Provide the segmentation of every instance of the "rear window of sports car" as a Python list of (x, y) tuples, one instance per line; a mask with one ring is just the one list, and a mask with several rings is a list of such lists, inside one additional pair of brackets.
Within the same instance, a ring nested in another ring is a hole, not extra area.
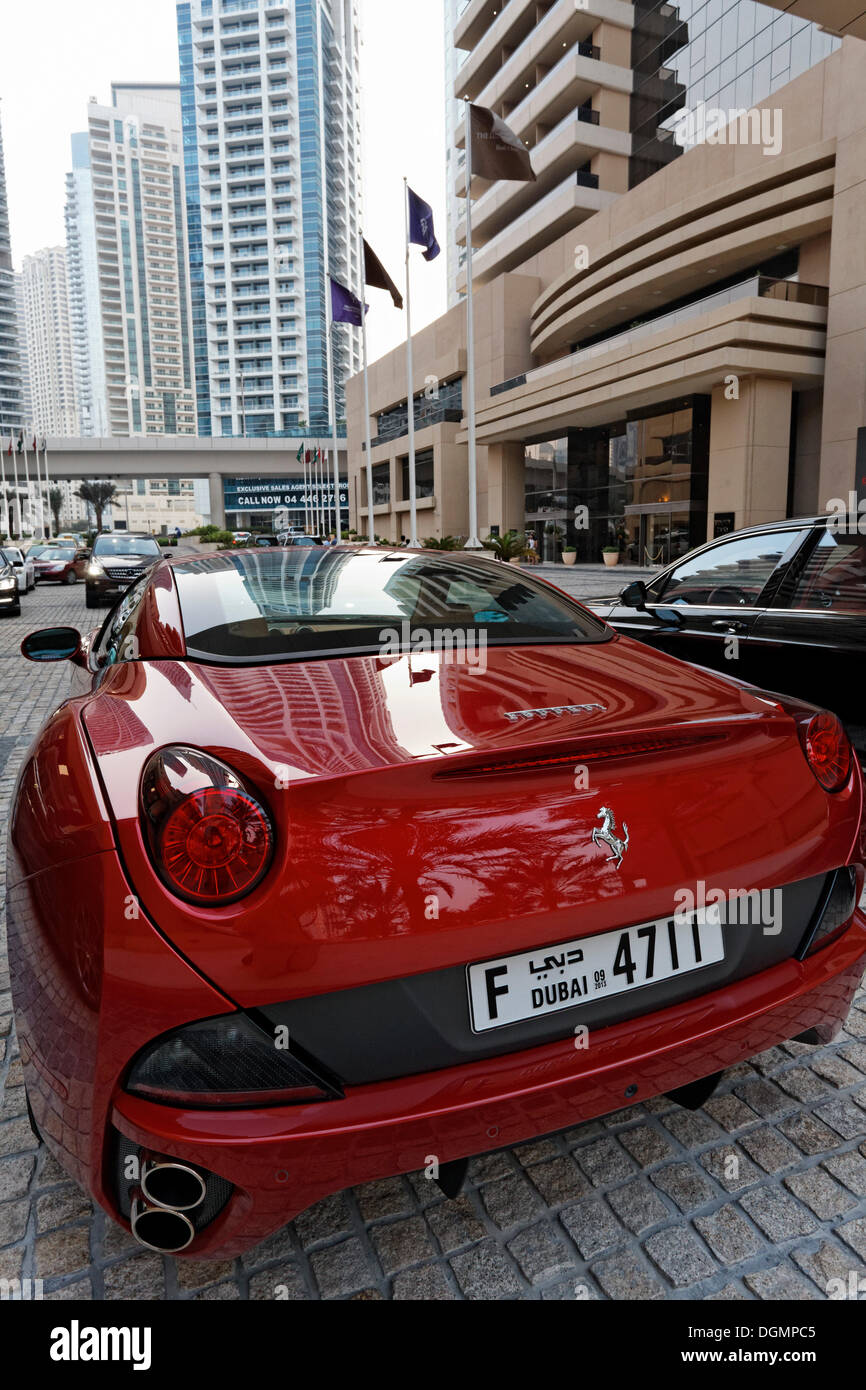
[(296, 548), (212, 555), (174, 566), (189, 656), (235, 664), (375, 652), (386, 656), (406, 652), (459, 650), (467, 641), (492, 645), (551, 643), (593, 643), (608, 640), (613, 634), (599, 619), (509, 564), (457, 555), (442, 556), (395, 552)]

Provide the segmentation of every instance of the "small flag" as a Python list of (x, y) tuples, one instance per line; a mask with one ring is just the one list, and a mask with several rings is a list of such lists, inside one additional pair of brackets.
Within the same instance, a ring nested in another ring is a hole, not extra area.
[(8, 447), (7, 454), (12, 457), (14, 450), (14, 434), (10, 438), (9, 449)]
[(362, 323), (362, 317), (366, 307), (361, 305), (360, 301), (345, 287), (329, 276), (331, 291), (332, 319), (333, 323), (344, 323), (359, 327)]
[(38, 452), (37, 438), (34, 433), (32, 444), (32, 448), (34, 452)]
[(47, 451), (47, 438), (44, 436), (42, 436), (41, 441), (40, 448), (43, 453)]
[(532, 168), (529, 152), (518, 136), (491, 110), (470, 103), (469, 110), (469, 137), (471, 141), (471, 174), (490, 180), (536, 181), (536, 176)]
[(21, 454), (24, 447), (24, 440), (23, 429), (19, 434), (17, 442), (17, 448), (16, 453)]
[(298, 448), (296, 456), (296, 460), (299, 464), (303, 462), (304, 448), (303, 444), (300, 444)]
[(396, 286), (379, 259), (366, 241), (363, 241), (365, 265), (365, 285), (372, 287), (379, 288), (390, 293), (394, 306), (398, 309), (403, 309), (403, 298)]
[(441, 249), (435, 236), (432, 208), (409, 188), (408, 192), (409, 204), (409, 239), (412, 244), (416, 244), (425, 248), (424, 257), (428, 262), (434, 260), (440, 253)]

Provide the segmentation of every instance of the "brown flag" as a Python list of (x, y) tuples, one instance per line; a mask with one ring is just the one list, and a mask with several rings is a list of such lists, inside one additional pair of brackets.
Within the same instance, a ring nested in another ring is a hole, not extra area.
[(474, 104), (469, 105), (469, 117), (471, 136), (471, 173), (487, 180), (535, 181), (536, 177), (532, 167), (528, 150), (518, 136), (491, 110)]
[(364, 243), (365, 275), (365, 285), (382, 289), (390, 293), (395, 307), (399, 309), (403, 309), (403, 298), (393, 281), (388, 274), (383, 265), (365, 239)]

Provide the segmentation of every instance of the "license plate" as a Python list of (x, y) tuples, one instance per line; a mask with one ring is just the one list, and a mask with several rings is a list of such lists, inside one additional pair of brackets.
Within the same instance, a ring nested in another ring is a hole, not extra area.
[(477, 1033), (580, 1006), (602, 997), (606, 998), (704, 968), (724, 960), (724, 944), (718, 907), (711, 907), (678, 920), (669, 918), (467, 966), (467, 976), (472, 1029)]

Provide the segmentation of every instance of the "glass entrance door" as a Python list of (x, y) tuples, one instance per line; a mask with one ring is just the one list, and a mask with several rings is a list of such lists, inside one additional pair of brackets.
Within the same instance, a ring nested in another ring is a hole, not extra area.
[(666, 566), (687, 553), (690, 548), (689, 535), (689, 513), (669, 511), (645, 514), (641, 516), (640, 558), (638, 563), (644, 566)]

